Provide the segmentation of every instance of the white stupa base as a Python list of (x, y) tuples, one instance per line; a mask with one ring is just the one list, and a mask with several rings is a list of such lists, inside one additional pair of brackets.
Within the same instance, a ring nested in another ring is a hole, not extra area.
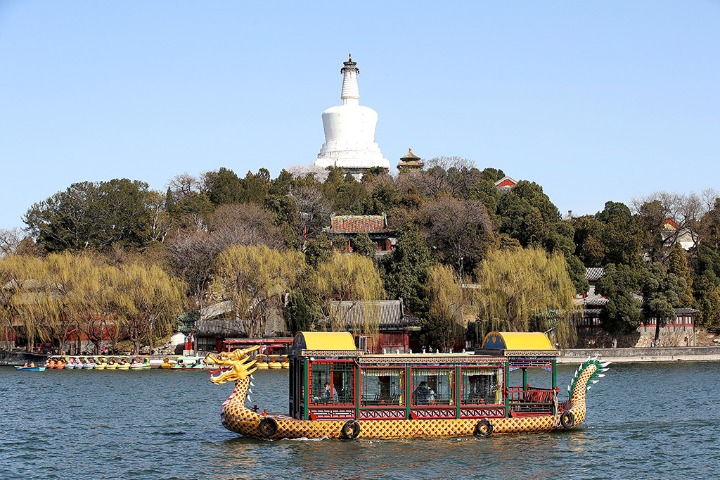
[(388, 168), (389, 170), (390, 165), (389, 161), (381, 156), (367, 156), (353, 155), (354, 152), (343, 152), (343, 154), (332, 154), (336, 152), (334, 152), (322, 157), (318, 156), (315, 165), (322, 168), (333, 166), (345, 169), (370, 169), (375, 167)]

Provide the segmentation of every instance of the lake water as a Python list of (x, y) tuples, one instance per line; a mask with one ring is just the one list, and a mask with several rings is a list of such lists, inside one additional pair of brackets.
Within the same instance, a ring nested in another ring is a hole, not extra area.
[[(220, 426), (220, 407), (234, 386), (210, 384), (207, 371), (48, 371), (41, 373), (17, 372), (11, 367), (0, 367), (0, 394), (2, 398), (0, 420), (0, 478), (77, 479), (367, 479), (457, 479), (476, 478), (541, 479), (547, 478), (634, 479), (712, 478), (720, 475), (720, 363), (668, 363), (658, 364), (612, 365), (606, 377), (589, 391), (589, 419), (580, 429), (548, 434), (499, 435), (481, 439), (316, 441), (300, 440), (269, 441), (241, 438)], [(287, 370), (256, 372), (252, 400), (267, 411), (287, 412)], [(564, 389), (574, 372), (574, 366), (561, 366), (559, 380)]]

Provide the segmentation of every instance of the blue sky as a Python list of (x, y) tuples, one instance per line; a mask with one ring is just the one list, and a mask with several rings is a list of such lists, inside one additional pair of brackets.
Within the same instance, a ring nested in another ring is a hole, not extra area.
[(275, 178), (282, 168), (313, 163), (323, 143), (322, 110), (340, 103), (341, 67), (349, 52), (359, 64), (360, 102), (379, 113), (376, 140), (393, 167), (409, 147), (425, 160), (439, 156), (458, 156), (472, 160), (478, 168), (497, 167), (513, 178), (537, 181), (562, 213), (595, 214), (609, 200), (625, 202), (658, 191), (688, 193), (720, 187), (720, 1), (698, 0), (517, 1), (513, 2), (447, 1), (278, 2), (147, 0), (0, 0), (0, 228), (23, 227), (21, 218), (30, 206), (77, 182), (127, 178), (148, 182), (151, 188), (164, 191), (170, 178), (183, 173), (196, 175), (225, 166), (242, 176), (265, 166)]

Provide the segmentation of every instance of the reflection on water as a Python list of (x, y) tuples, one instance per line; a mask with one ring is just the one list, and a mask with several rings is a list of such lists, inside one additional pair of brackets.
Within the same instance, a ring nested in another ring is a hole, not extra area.
[[(43, 478), (47, 479), (124, 478), (318, 479), (511, 478), (675, 478), (681, 474), (686, 478), (714, 477), (719, 466), (715, 450), (720, 441), (720, 415), (718, 378), (720, 363), (677, 363), (648, 365), (613, 365), (607, 376), (589, 392), (589, 415), (584, 428), (567, 432), (434, 440), (295, 440), (271, 441), (240, 438), (220, 425), (220, 405), (231, 392), (232, 385), (214, 386), (209, 381), (207, 372), (158, 370), (134, 372), (53, 371), (31, 374), (0, 367), (0, 390), (5, 411), (0, 417), (0, 478)], [(287, 371), (256, 372), (253, 402), (269, 411), (284, 412), (287, 408)], [(562, 366), (559, 383), (567, 385), (575, 369)]]

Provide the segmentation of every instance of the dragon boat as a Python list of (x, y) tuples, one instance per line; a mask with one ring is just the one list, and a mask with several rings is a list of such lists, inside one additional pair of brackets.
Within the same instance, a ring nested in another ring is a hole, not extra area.
[(586, 419), (586, 392), (607, 370), (608, 365), (595, 358), (589, 359), (580, 365), (568, 388), (568, 399), (560, 402), (557, 384), (557, 352), (544, 333), (492, 332), (485, 336), (482, 348), (473, 353), (453, 354), (367, 354), (357, 349), (351, 333), (303, 332), (296, 335), (289, 364), (289, 414), (273, 414), (246, 407), (247, 395), (257, 363), (253, 353), (259, 346), (208, 355), (208, 360), (227, 369), (209, 379), (217, 384), (235, 381), (235, 388), (222, 407), (221, 420), (226, 428), (241, 435), (269, 439), (300, 438), (397, 438), (483, 436), (525, 432), (545, 432), (575, 428)]

